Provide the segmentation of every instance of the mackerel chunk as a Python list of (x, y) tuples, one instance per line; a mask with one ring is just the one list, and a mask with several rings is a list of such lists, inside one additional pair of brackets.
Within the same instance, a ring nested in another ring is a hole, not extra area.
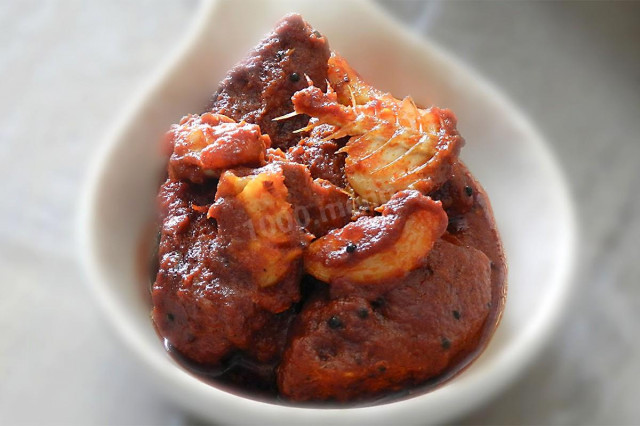
[(309, 76), (318, 87), (326, 90), (327, 64), (330, 52), (326, 38), (305, 23), (300, 15), (292, 14), (282, 19), (273, 32), (266, 37), (246, 58), (232, 69), (221, 83), (211, 102), (210, 110), (227, 116), (237, 121), (244, 120), (249, 123), (258, 124), (263, 132), (271, 137), (273, 147), (285, 150), (297, 144), (301, 135), (292, 132), (307, 125), (309, 117), (304, 115), (280, 121), (272, 120), (293, 111), (292, 96), (297, 91), (307, 87), (305, 75)]

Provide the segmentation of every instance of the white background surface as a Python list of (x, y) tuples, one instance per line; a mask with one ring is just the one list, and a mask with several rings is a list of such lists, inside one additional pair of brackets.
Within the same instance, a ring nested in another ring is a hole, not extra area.
[[(196, 422), (166, 401), (112, 333), (97, 308), (76, 259), (75, 226), (79, 194), (90, 159), (117, 112), (158, 65), (188, 26), (196, 1), (130, 3), (123, 0), (111, 2), (0, 2), (0, 309), (0, 424), (180, 424)], [(548, 349), (519, 381), (488, 406), (459, 421), (472, 424), (639, 424), (640, 408), (636, 401), (640, 392), (640, 222), (640, 2), (538, 3), (502, 2), (384, 3), (394, 14), (417, 31), (456, 53), (507, 92), (534, 120), (550, 142), (571, 183), (581, 221), (581, 253), (575, 293), (562, 325)]]

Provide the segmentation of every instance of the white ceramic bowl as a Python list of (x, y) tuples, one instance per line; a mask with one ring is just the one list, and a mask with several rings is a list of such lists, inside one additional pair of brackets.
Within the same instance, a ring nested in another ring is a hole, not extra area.
[[(564, 178), (540, 135), (523, 115), (499, 91), (442, 50), (405, 31), (370, 3), (362, 2), (225, 2), (204, 2), (179, 49), (122, 114), (95, 163), (86, 190), (80, 227), (81, 251), (95, 291), (108, 318), (166, 392), (189, 409), (209, 419), (226, 423), (296, 424), (341, 423), (391, 424), (436, 423), (461, 415), (492, 397), (514, 379), (541, 349), (560, 317), (560, 311), (567, 298), (575, 248), (574, 212)], [(142, 294), (146, 284), (136, 269), (137, 255), (144, 228), (154, 212), (158, 178), (163, 165), (157, 145), (162, 134), (185, 113), (200, 112), (228, 69), (267, 33), (281, 16), (293, 11), (301, 13), (369, 82), (400, 97), (410, 93), (418, 103), (451, 108), (458, 116), (460, 130), (467, 143), (461, 155), (490, 196), (509, 262), (509, 285), (507, 305), (501, 324), (485, 353), (469, 368), (442, 388), (420, 396), (384, 405), (362, 408), (330, 409), (297, 408), (254, 401), (225, 392), (202, 382), (179, 367), (166, 353), (151, 324), (148, 305)]]

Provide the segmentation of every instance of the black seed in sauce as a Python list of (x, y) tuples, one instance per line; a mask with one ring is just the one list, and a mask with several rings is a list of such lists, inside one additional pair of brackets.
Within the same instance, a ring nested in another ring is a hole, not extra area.
[(365, 319), (368, 318), (369, 314), (368, 310), (365, 308), (359, 308), (357, 312), (357, 316), (361, 319)]
[(385, 302), (384, 298), (380, 297), (374, 300), (375, 301), (370, 302), (371, 307), (374, 309), (380, 309), (385, 303)]
[(447, 338), (443, 337), (441, 339), (441, 344), (442, 348), (446, 350), (450, 349), (451, 345), (451, 343)]
[(173, 314), (172, 313), (168, 313), (167, 315), (167, 319), (172, 322), (175, 320), (173, 319), (175, 319)]
[(300, 79), (300, 75), (296, 72), (294, 72), (289, 75), (289, 80), (292, 82), (298, 82)]
[(328, 326), (332, 329), (336, 329), (344, 327), (344, 325), (340, 319), (336, 316), (332, 316), (327, 322)]
[(386, 366), (382, 365), (378, 367), (379, 372), (385, 372), (387, 370)]
[(465, 190), (466, 195), (470, 197), (471, 196), (473, 195), (473, 191), (472, 187), (468, 186), (465, 186), (464, 190)]
[(455, 310), (453, 310), (452, 313), (455, 319), (458, 320), (459, 320), (461, 316), (459, 311)]
[(453, 234), (464, 231), (467, 229), (467, 224), (465, 218), (462, 216), (450, 216), (449, 219), (448, 228), (447, 226), (447, 231)]
[(352, 242), (349, 242), (346, 247), (346, 252), (348, 253), (352, 253), (356, 251), (357, 247), (357, 245)]

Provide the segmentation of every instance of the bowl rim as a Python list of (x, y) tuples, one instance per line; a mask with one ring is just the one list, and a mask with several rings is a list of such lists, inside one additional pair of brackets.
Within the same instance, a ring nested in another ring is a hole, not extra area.
[[(81, 195), (77, 230), (79, 254), (93, 294), (114, 328), (139, 361), (143, 361), (156, 373), (155, 378), (163, 383), (169, 381), (178, 386), (162, 388), (192, 410), (212, 419), (210, 407), (203, 407), (202, 402), (215, 399), (231, 413), (236, 413), (239, 419), (260, 419), (267, 421), (287, 416), (289, 421), (309, 419), (322, 422), (339, 421), (357, 422), (364, 421), (379, 422), (419, 408), (425, 397), (436, 400), (432, 405), (445, 403), (448, 397), (447, 386), (426, 394), (378, 406), (335, 408), (296, 407), (259, 401), (232, 394), (208, 385), (179, 368), (166, 369), (166, 360), (148, 352), (138, 338), (135, 330), (128, 325), (123, 310), (114, 296), (107, 277), (102, 274), (102, 262), (97, 253), (96, 212), (99, 193), (109, 161), (119, 145), (132, 120), (145, 104), (147, 98), (162, 86), (166, 78), (195, 44), (222, 5), (230, 5), (219, 0), (207, 0), (202, 3), (188, 32), (168, 58), (122, 111), (102, 142), (91, 163), (87, 180)], [(548, 144), (531, 122), (502, 91), (474, 70), (447, 51), (401, 25), (370, 1), (358, 0), (351, 3), (368, 10), (374, 18), (387, 27), (400, 38), (464, 74), (472, 76), (479, 91), (492, 94), (494, 103), (511, 112), (509, 119), (529, 137), (533, 147), (545, 162), (546, 172), (552, 176), (565, 214), (565, 245), (562, 251), (565, 261), (558, 263), (553, 279), (556, 284), (551, 302), (518, 339), (519, 345), (512, 344), (505, 347), (492, 365), (466, 382), (466, 388), (461, 390), (466, 404), (457, 404), (455, 414), (443, 407), (428, 420), (438, 422), (469, 412), (505, 389), (533, 360), (548, 343), (555, 325), (559, 320), (574, 283), (573, 276), (577, 255), (577, 220), (573, 200), (565, 177)], [(488, 386), (482, 382), (487, 377), (493, 377), (493, 384)], [(256, 413), (244, 413), (249, 405)], [(414, 421), (424, 421), (424, 418), (414, 417)], [(228, 415), (217, 418), (230, 419)], [(495, 370), (500, 363), (500, 371)]]

